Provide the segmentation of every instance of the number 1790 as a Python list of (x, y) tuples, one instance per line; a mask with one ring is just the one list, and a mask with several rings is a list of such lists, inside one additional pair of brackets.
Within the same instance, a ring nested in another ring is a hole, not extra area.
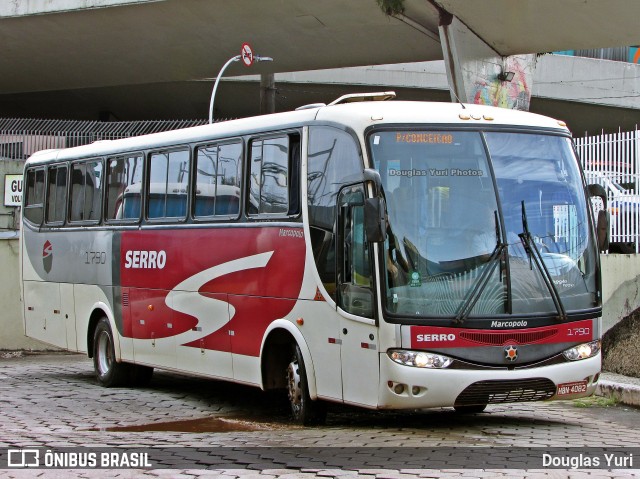
[(568, 331), (568, 336), (590, 336), (592, 330), (588, 327), (580, 327), (578, 328), (569, 328)]
[(85, 254), (85, 264), (105, 264), (107, 259), (106, 252), (102, 251), (86, 251)]

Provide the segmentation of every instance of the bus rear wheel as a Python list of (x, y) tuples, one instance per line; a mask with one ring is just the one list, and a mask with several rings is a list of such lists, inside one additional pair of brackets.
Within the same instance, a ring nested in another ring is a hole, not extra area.
[(326, 418), (326, 404), (318, 400), (314, 401), (310, 398), (307, 379), (306, 371), (301, 351), (296, 343), (291, 360), (287, 367), (286, 374), (286, 378), (288, 397), (294, 422), (300, 424), (307, 426), (324, 424)]
[(103, 387), (114, 387), (126, 385), (128, 381), (130, 372), (129, 365), (124, 363), (120, 363), (116, 362), (113, 334), (107, 318), (103, 317), (98, 322), (94, 331), (93, 350), (93, 354), (94, 368), (97, 380)]

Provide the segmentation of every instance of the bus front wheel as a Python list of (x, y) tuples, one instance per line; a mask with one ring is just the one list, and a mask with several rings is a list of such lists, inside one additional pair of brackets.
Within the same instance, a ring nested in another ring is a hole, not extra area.
[(93, 354), (94, 368), (97, 380), (102, 386), (109, 387), (121, 386), (126, 384), (129, 376), (128, 364), (116, 362), (113, 335), (107, 318), (103, 317), (97, 323), (94, 334), (93, 349)]
[(291, 360), (287, 367), (286, 373), (288, 397), (294, 422), (304, 425), (316, 425), (323, 424), (326, 418), (326, 404), (318, 400), (314, 401), (310, 398), (307, 379), (306, 371), (301, 351), (296, 343)]

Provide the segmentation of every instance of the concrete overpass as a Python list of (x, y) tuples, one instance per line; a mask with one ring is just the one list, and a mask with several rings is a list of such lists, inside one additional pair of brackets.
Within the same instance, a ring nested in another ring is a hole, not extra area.
[[(70, 116), (65, 111), (95, 119), (100, 111), (119, 119), (131, 119), (202, 115), (210, 86), (197, 81), (215, 76), (222, 64), (238, 52), (241, 42), (250, 42), (258, 53), (275, 57), (274, 63), (261, 63), (249, 70), (237, 64), (227, 71), (229, 75), (286, 72), (357, 66), (445, 60), (448, 81), (463, 98), (469, 70), (490, 84), (516, 55), (576, 48), (591, 48), (639, 44), (640, 3), (635, 0), (565, 0), (561, 2), (549, 0), (475, 0), (402, 0), (403, 12), (387, 16), (375, 0), (304, 2), (289, 0), (109, 0), (21, 0), (0, 3), (0, 40), (4, 48), (0, 60), (0, 110), (15, 115), (22, 107), (23, 116)], [(257, 95), (254, 86), (240, 86), (227, 96), (229, 105), (221, 104), (221, 116), (242, 116), (235, 107), (257, 103), (249, 95)], [(449, 99), (441, 92), (435, 99)]]

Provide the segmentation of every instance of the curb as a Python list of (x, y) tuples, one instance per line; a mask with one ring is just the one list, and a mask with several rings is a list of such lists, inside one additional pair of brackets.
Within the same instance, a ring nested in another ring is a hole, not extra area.
[(640, 386), (618, 383), (601, 379), (598, 384), (595, 393), (596, 395), (614, 399), (619, 402), (631, 406), (640, 407)]

